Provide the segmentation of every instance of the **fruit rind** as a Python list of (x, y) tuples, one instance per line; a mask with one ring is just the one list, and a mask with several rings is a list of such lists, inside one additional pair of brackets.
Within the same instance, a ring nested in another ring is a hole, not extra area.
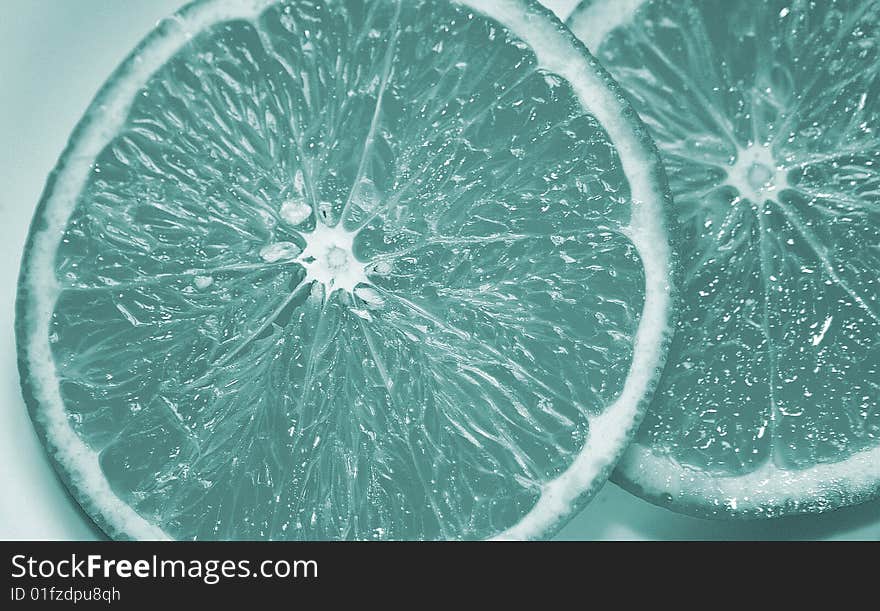
[[(880, 497), (876, 476), (876, 466), (880, 460), (880, 447), (860, 452), (841, 462), (821, 464), (801, 471), (784, 471), (769, 462), (752, 472), (742, 476), (715, 477), (707, 473), (683, 467), (670, 458), (657, 456), (641, 444), (635, 443), (624, 455), (611, 479), (625, 489), (659, 506), (696, 517), (714, 519), (759, 519), (825, 512), (839, 507), (859, 504)], [(651, 473), (648, 477), (630, 478), (628, 473)], [(847, 477), (840, 477), (840, 471), (846, 471)]]

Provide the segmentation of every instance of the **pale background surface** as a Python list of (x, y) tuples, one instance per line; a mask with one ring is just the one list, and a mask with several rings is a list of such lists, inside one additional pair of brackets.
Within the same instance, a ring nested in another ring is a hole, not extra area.
[[(46, 178), (72, 130), (101, 83), (157, 21), (183, 4), (183, 0), (4, 0), (0, 9), (0, 180), (0, 539), (92, 539), (102, 536), (80, 512), (56, 478), (33, 431), (19, 392), (13, 330), (13, 304), (19, 260), (30, 219)], [(880, 501), (822, 516), (750, 523), (719, 523), (680, 516), (643, 502), (610, 484), (558, 536), (564, 539), (746, 539), (787, 538), (880, 539)], [(577, 0), (548, 0), (544, 2), (565, 17)]]

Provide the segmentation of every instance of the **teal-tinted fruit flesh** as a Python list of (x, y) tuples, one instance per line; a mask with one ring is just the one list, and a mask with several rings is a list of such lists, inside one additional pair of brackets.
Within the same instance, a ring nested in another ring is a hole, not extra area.
[[(255, 21), (230, 21), (196, 34), (139, 92), (122, 129), (96, 160), (56, 255), (56, 275), (60, 290), (49, 337), (68, 419), (80, 437), (100, 455), (100, 466), (115, 495), (169, 535), (181, 539), (422, 539), (487, 537), (513, 525), (535, 504), (543, 484), (563, 471), (584, 446), (590, 414), (598, 414), (619, 394), (628, 371), (645, 292), (644, 269), (623, 229), (630, 220), (629, 186), (605, 131), (580, 105), (566, 81), (537, 67), (533, 50), (487, 18), (445, 2), (291, 2), (269, 8)], [(19, 338), (27, 337), (27, 316), (19, 312)], [(319, 242), (333, 244), (313, 257), (309, 248)]]
[[(591, 49), (627, 91), (658, 144), (667, 169), (682, 233), (680, 246), (685, 273), (678, 330), (656, 395), (636, 442), (681, 464), (684, 487), (688, 470), (724, 477), (746, 475), (770, 463), (783, 475), (843, 460), (880, 445), (880, 96), (880, 3), (872, 0), (647, 0)], [(837, 492), (817, 498), (788, 499), (776, 506), (739, 506), (725, 498), (703, 498), (703, 504), (679, 505), (674, 491), (652, 499), (698, 515), (759, 517), (824, 510), (869, 499), (878, 489), (847, 490), (845, 472), (838, 483), (825, 482)], [(617, 470), (617, 480), (638, 493), (657, 494), (640, 488), (644, 473)], [(579, 12), (598, 2), (587, 0)], [(872, 476), (880, 482), (879, 463)]]

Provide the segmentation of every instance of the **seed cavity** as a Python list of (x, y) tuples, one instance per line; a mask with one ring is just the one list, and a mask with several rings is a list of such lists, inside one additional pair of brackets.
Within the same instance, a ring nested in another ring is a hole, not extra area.
[(357, 297), (364, 301), (368, 308), (378, 308), (384, 305), (384, 299), (380, 296), (376, 290), (370, 287), (357, 287), (354, 292)]
[(194, 284), (197, 289), (202, 290), (206, 289), (212, 285), (214, 281), (213, 277), (209, 276), (196, 276), (194, 279)]
[(291, 242), (277, 242), (263, 247), (260, 252), (260, 257), (266, 262), (272, 263), (282, 260), (291, 260), (296, 258), (302, 251), (297, 245)]
[(313, 209), (303, 201), (291, 199), (283, 203), (280, 210), (280, 215), (283, 220), (292, 225), (298, 225), (310, 218)]
[(370, 272), (381, 276), (385, 276), (391, 273), (392, 269), (392, 264), (387, 261), (379, 261), (374, 264), (371, 269)]

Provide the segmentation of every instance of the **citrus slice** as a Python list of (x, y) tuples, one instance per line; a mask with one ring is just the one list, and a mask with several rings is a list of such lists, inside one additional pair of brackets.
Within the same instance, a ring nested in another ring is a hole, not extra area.
[(17, 328), (23, 385), (33, 418), (71, 491), (112, 537), (199, 539), (421, 539), (530, 538), (549, 534), (603, 482), (631, 437), (663, 358), (670, 306), (670, 254), (663, 214), (666, 194), (659, 157), (614, 85), (558, 20), (538, 5), (517, 0), (450, 2), (209, 0), (192, 4), (157, 28), (108, 82), (87, 113), (52, 176), (33, 223), (21, 273)]
[(661, 150), (669, 176), (682, 233), (683, 289), (678, 329), (658, 391), (635, 444), (617, 470), (617, 478), (629, 489), (659, 503), (699, 515), (756, 517), (820, 511), (863, 501), (877, 494), (880, 477), (880, 175), (880, 44), (880, 3), (872, 0), (785, 1), (747, 0), (598, 0), (582, 4), (570, 20), (574, 30), (627, 90)]

